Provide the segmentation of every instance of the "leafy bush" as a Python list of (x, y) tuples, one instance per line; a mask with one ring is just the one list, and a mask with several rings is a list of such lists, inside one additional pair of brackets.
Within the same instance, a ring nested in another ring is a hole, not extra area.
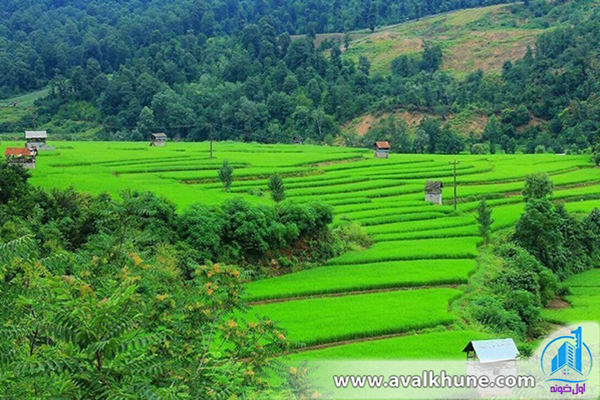
[(482, 295), (474, 300), (470, 306), (471, 316), (477, 321), (489, 327), (493, 330), (500, 332), (509, 332), (514, 333), (522, 337), (526, 334), (527, 328), (521, 319), (517, 312), (507, 310), (502, 303), (497, 298), (487, 295)]
[[(240, 198), (225, 201), (222, 205), (210, 207), (197, 205), (190, 208), (178, 217), (178, 232), (181, 238), (193, 249), (197, 252), (201, 262), (208, 260), (214, 261), (223, 260), (239, 263), (261, 263), (267, 266), (270, 262), (270, 257), (294, 247), (301, 242), (312, 247), (317, 246), (332, 246), (331, 240), (325, 239), (330, 236), (328, 226), (333, 220), (332, 207), (316, 203), (300, 204), (285, 202), (274, 207), (254, 206)], [(321, 243), (310, 241), (315, 238), (322, 238)]]

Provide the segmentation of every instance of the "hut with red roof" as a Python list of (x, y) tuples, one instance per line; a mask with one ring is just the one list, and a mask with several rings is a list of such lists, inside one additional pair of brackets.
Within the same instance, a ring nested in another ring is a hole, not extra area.
[(20, 148), (8, 147), (5, 151), (5, 155), (8, 165), (17, 165), (25, 168), (36, 169), (36, 163), (37, 149), (30, 149), (26, 147)]
[(389, 154), (391, 147), (388, 141), (376, 141), (375, 143), (374, 156), (376, 158), (389, 158)]

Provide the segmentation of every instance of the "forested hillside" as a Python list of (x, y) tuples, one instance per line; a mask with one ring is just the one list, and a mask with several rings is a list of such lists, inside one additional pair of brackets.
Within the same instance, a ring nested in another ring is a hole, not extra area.
[[(93, 58), (100, 63), (103, 72), (113, 72), (138, 54), (138, 50), (154, 46), (152, 53), (156, 54), (156, 45), (162, 49), (173, 45), (172, 40), (187, 40), (187, 45), (202, 44), (209, 38), (240, 34), (248, 24), (268, 24), (275, 34), (298, 34), (328, 32), (340, 32), (377, 25), (394, 23), (461, 8), (475, 7), (502, 2), (498, 1), (469, 0), (465, 1), (452, 0), (432, 1), (409, 0), (400, 2), (392, 0), (336, 0), (331, 2), (320, 0), (288, 2), (273, 0), (191, 0), (172, 2), (167, 0), (131, 1), (44, 0), (33, 3), (19, 0), (7, 0), (0, 4), (0, 74), (0, 87), (9, 90), (31, 90), (55, 77), (56, 72), (66, 74), (72, 66), (85, 66), (88, 59)], [(184, 56), (198, 57), (198, 53), (191, 47), (186, 47)]]
[[(473, 152), (589, 151), (598, 133), (598, 45), (600, 34), (597, 2), (586, 0), (565, 3), (540, 1), (504, 6), (502, 21), (483, 11), (477, 19), (457, 20), (463, 32), (515, 28), (546, 31), (523, 55), (510, 56), (499, 71), (448, 71), (450, 45), (442, 39), (446, 25), (432, 25), (440, 36), (423, 35), (423, 42), (416, 52), (389, 51), (389, 68), (371, 68), (370, 53), (355, 51), (351, 33), (343, 43), (332, 39), (314, 41), (317, 32), (346, 32), (359, 28), (376, 30), (382, 25), (462, 7), (479, 6), (481, 2), (362, 1), (294, 2), (234, 1), (191, 1), (174, 4), (166, 1), (121, 2), (48, 1), (34, 5), (10, 1), (0, 4), (0, 86), (5, 96), (49, 86), (50, 96), (36, 103), (39, 108), (16, 119), (0, 119), (0, 132), (17, 132), (35, 125), (66, 138), (84, 138), (141, 140), (154, 130), (166, 131), (171, 137), (188, 140), (223, 139), (290, 142), (297, 138), (312, 142), (358, 146), (368, 145), (375, 137), (391, 140), (395, 151), (454, 153), (467, 149)], [(343, 124), (364, 114), (389, 115), (364, 136), (341, 130)], [(464, 113), (479, 119), (480, 126), (468, 131), (446, 121)], [(426, 115), (417, 126), (409, 126), (395, 115), (400, 110)], [(485, 48), (495, 44), (493, 36), (479, 45)]]

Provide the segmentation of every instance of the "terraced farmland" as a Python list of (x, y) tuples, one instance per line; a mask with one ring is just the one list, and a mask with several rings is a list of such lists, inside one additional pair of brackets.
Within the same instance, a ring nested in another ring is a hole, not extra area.
[[(600, 170), (592, 166), (588, 156), (530, 155), (462, 155), (454, 157), (437, 155), (392, 155), (386, 160), (374, 160), (368, 150), (329, 147), (216, 143), (214, 157), (210, 159), (208, 143), (170, 143), (164, 148), (151, 148), (145, 143), (119, 143), (57, 142), (57, 151), (40, 155), (32, 182), (46, 188), (73, 186), (92, 193), (108, 192), (114, 194), (126, 188), (154, 191), (174, 201), (181, 209), (198, 202), (217, 204), (227, 198), (241, 196), (254, 203), (268, 203), (267, 176), (278, 171), (284, 178), (288, 199), (299, 202), (319, 200), (333, 205), (336, 211), (335, 225), (348, 220), (362, 223), (374, 243), (368, 250), (348, 252), (320, 267), (248, 283), (247, 298), (253, 305), (249, 317), (267, 315), (287, 329), (289, 338), (296, 345), (306, 345), (293, 359), (338, 358), (454, 358), (467, 340), (488, 337), (460, 319), (452, 302), (462, 295), (462, 287), (477, 268), (479, 237), (473, 212), (480, 198), (486, 197), (494, 210), (495, 231), (512, 226), (524, 208), (520, 193), (526, 173), (548, 171), (556, 185), (555, 198), (565, 201), (569, 210), (586, 212), (600, 205)], [(599, 319), (596, 292), (600, 276), (596, 269), (569, 281), (573, 294), (567, 298), (574, 307), (546, 311), (546, 316), (555, 321), (566, 321), (585, 317)], [(428, 178), (444, 182), (444, 205), (438, 206), (424, 203), (423, 188)], [(228, 193), (222, 191), (215, 173), (223, 160), (228, 160), (235, 168), (233, 185)], [(458, 172), (458, 212), (453, 211), (452, 174), (449, 162), (455, 157), (461, 162)]]
[(565, 282), (571, 293), (564, 299), (568, 302), (555, 302), (551, 305), (552, 309), (544, 310), (544, 315), (547, 319), (557, 323), (564, 324), (583, 321), (594, 321), (600, 323), (600, 269), (593, 269), (572, 277)]

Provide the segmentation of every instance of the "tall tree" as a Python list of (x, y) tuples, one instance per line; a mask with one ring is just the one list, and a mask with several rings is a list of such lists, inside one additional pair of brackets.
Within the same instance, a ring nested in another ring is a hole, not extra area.
[(271, 196), (274, 202), (280, 202), (284, 200), (286, 196), (285, 195), (285, 189), (283, 181), (281, 177), (277, 172), (270, 177), (268, 184), (269, 189), (271, 192)]
[(233, 181), (234, 167), (229, 164), (228, 160), (224, 160), (222, 165), (218, 172), (218, 177), (223, 186), (223, 191), (228, 191)]
[(492, 211), (487, 205), (485, 198), (479, 203), (477, 210), (477, 220), (480, 225), (479, 227), (480, 233), (484, 241), (484, 244), (487, 244), (489, 240), (490, 228), (494, 221), (491, 217), (492, 215)]
[(528, 174), (525, 179), (525, 185), (522, 194), (526, 202), (533, 200), (543, 199), (547, 199), (551, 197), (553, 193), (554, 188), (554, 184), (546, 173)]
[(373, 32), (374, 32), (377, 26), (377, 21), (378, 9), (376, 1), (371, 1), (369, 10), (368, 15), (368, 21), (369, 29)]

